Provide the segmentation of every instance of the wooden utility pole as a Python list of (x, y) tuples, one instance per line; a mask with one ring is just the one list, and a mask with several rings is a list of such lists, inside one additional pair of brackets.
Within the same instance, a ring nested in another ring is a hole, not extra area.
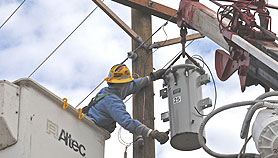
[[(153, 83), (151, 85), (145, 88), (135, 95), (133, 97), (133, 117), (146, 125), (150, 128), (154, 129), (154, 102)], [(131, 11), (132, 29), (145, 41), (152, 33), (152, 28), (151, 15), (140, 11), (133, 8)], [(145, 76), (152, 72), (153, 68), (153, 58), (151, 50), (145, 50), (143, 47), (136, 52), (138, 56), (136, 60), (132, 62), (132, 73), (136, 73), (140, 76)], [(142, 148), (138, 143), (134, 143), (133, 148), (133, 158), (155, 158), (155, 145), (154, 141), (150, 138), (144, 138), (144, 144)], [(135, 50), (139, 45), (139, 43), (132, 40), (132, 49)], [(148, 45), (152, 43), (151, 38), (146, 44)], [(134, 140), (137, 138), (134, 136)]]
[[(137, 47), (141, 44), (142, 40), (144, 41), (149, 38), (152, 34), (152, 26), (151, 15), (154, 15), (160, 18), (168, 20), (170, 19), (171, 22), (176, 22), (177, 10), (168, 7), (152, 1), (146, 0), (113, 0), (113, 1), (132, 7), (131, 13), (132, 23), (132, 30), (108, 7), (100, 0), (91, 0), (96, 4), (116, 23), (132, 38), (132, 46), (133, 52), (136, 48), (137, 58), (132, 64), (132, 72), (137, 74), (142, 77), (148, 75), (153, 71), (153, 58), (151, 50), (147, 50), (143, 47), (137, 50)], [(153, 84), (145, 88), (135, 95), (133, 97), (133, 118), (138, 120), (146, 125), (150, 128), (154, 129), (154, 101)], [(142, 148), (138, 143), (133, 143), (133, 158), (155, 158), (155, 142), (150, 138), (144, 138), (144, 144)], [(180, 37), (174, 39), (158, 42), (152, 48), (158, 48), (178, 43), (179, 43), (181, 39)], [(197, 39), (203, 37), (203, 36), (199, 34), (190, 35), (185, 39)], [(152, 43), (151, 37), (145, 44), (148, 46)], [(134, 136), (134, 140), (137, 138)], [(175, 16), (172, 18), (173, 14)]]

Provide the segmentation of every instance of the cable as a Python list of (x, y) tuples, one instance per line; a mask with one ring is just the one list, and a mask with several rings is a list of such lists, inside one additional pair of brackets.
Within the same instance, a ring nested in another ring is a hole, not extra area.
[(125, 142), (122, 138), (121, 135), (121, 131), (122, 127), (120, 127), (118, 131), (118, 140), (120, 143), (121, 144), (125, 146), (124, 158), (128, 157), (127, 156), (127, 151), (128, 147), (129, 147), (143, 137), (138, 137), (133, 141), (130, 143)]
[[(156, 49), (152, 51), (152, 55), (153, 54), (160, 48), (164, 46), (168, 39), (168, 35), (166, 31), (165, 32), (165, 27), (163, 27), (163, 30), (166, 37), (165, 38), (165, 39), (160, 46), (161, 47), (155, 48), (152, 49)], [(151, 50), (150, 46), (149, 47)]]
[[(78, 104), (74, 107), (76, 108), (82, 104), (92, 93), (104, 83), (104, 80), (102, 80), (89, 94)], [(120, 63), (122, 64), (129, 58), (126, 58), (123, 60), (124, 61)], [(126, 102), (131, 98), (131, 97), (127, 99)]]
[[(81, 102), (74, 108), (76, 108), (82, 103), (96, 90), (104, 81), (102, 81), (102, 82), (98, 84), (96, 88), (94, 88)], [(156, 32), (158, 32), (159, 29), (161, 29), (160, 27), (157, 31), (150, 36), (143, 42), (133, 51), (131, 52), (135, 52), (143, 46)], [(128, 59), (128, 57), (124, 59), (121, 63), (122, 64), (124, 64)], [(123, 103), (125, 103), (130, 100), (132, 96), (131, 96)]]
[(122, 138), (121, 135), (121, 131), (122, 127), (120, 127), (118, 131), (118, 139), (121, 144), (125, 146), (131, 146), (129, 145), (133, 143), (134, 142), (129, 143), (125, 142)]
[[(244, 106), (251, 105), (246, 115), (245, 119), (243, 123), (243, 128), (251, 118), (252, 117), (250, 117), (256, 109), (262, 107), (259, 105), (262, 105), (266, 107), (272, 107), (272, 106), (269, 102), (269, 106), (267, 105), (266, 100), (255, 100), (253, 101), (246, 101), (234, 103), (226, 105), (223, 106), (209, 113), (207, 117), (205, 117), (199, 128), (198, 139), (200, 144), (205, 151), (209, 154), (215, 157), (228, 158), (238, 158), (239, 155), (241, 155), (245, 157), (254, 157), (258, 156), (257, 154), (249, 153), (242, 153), (245, 149), (245, 147), (247, 143), (249, 138), (245, 140), (245, 143), (240, 152), (240, 154), (220, 154), (215, 152), (208, 148), (205, 141), (203, 137), (203, 133), (205, 128), (205, 126), (210, 119), (217, 114), (225, 110), (227, 110), (233, 108)], [(263, 99), (267, 97), (273, 96), (278, 94), (278, 92), (268, 92), (270, 93), (265, 93), (265, 94), (258, 97), (258, 98)], [(270, 101), (276, 103), (278, 102), (277, 100), (276, 100), (274, 101)], [(244, 130), (242, 128), (241, 132), (246, 130)]]
[[(163, 45), (165, 44), (168, 37), (168, 36), (164, 28), (167, 24), (169, 22), (164, 23), (157, 31), (156, 31), (150, 36), (147, 38), (147, 40), (140, 44), (133, 52), (135, 52), (141, 47), (155, 34), (162, 28), (165, 34), (166, 38), (166, 39), (162, 45)], [(156, 50), (151, 53), (149, 53), (147, 59), (144, 64), (144, 76), (146, 75), (145, 72), (145, 67), (146, 63), (148, 60), (151, 54), (152, 54), (158, 50), (159, 48), (156, 49)], [(124, 101), (124, 103), (128, 102), (132, 97), (133, 96), (132, 94), (129, 98)], [(120, 64), (122, 64), (129, 59), (127, 58)], [(168, 20), (169, 21), (172, 17)]]
[[(173, 19), (175, 15), (176, 16), (177, 15), (179, 11), (178, 11), (173, 15), (160, 27), (151, 35), (144, 41), (134, 50), (132, 52), (134, 53), (143, 46), (146, 42), (152, 38), (152, 36), (154, 36), (159, 30), (167, 25), (169, 21)], [(91, 95), (96, 89), (96, 87), (94, 90), (89, 93), (89, 95), (88, 95), (75, 107), (77, 108), (83, 101), (87, 99), (87, 96), (88, 98), (90, 94)], [(121, 64), (125, 63), (128, 59), (128, 57), (124, 59), (121, 63)], [(186, 2), (188, 3), (185, 3), (183, 7), (180, 9), (182, 9), (190, 2)], [(99, 84), (97, 85), (99, 86), (105, 81), (103, 81)], [(191, 44), (194, 40), (190, 42), (187, 46)], [(126, 101), (127, 102), (131, 97)], [(29, 78), (32, 74), (28, 77)], [(97, 8), (96, 6), (95, 10)], [(168, 38), (167, 34), (166, 35)], [(143, 70), (145, 71), (145, 69)], [(145, 72), (143, 73), (145, 74)], [(145, 63), (146, 65), (146, 62)]]
[(40, 63), (40, 65), (27, 77), (29, 78), (45, 63), (58, 49), (74, 32), (87, 20), (98, 7), (98, 6), (94, 8), (81, 22), (68, 36), (54, 49), (42, 63)]
[[(167, 69), (172, 65), (179, 59), (182, 54), (182, 53), (179, 52), (174, 58), (170, 60), (170, 62), (173, 61), (169, 66)], [(146, 63), (152, 53), (150, 53), (147, 58), (147, 59), (144, 64), (144, 77), (146, 74), (146, 66), (145, 68), (146, 64)], [(143, 122), (144, 120), (144, 115), (145, 107), (145, 103), (146, 95), (144, 90), (144, 98), (143, 113)], [(194, 40), (192, 40), (185, 48), (189, 46)], [(162, 68), (163, 69), (169, 62)], [(168, 37), (166, 33), (165, 31), (166, 37)]]
[[(198, 57), (198, 60), (203, 60), (204, 61), (203, 57), (200, 55), (196, 54), (191, 57), (197, 59)], [(204, 68), (205, 64), (204, 66), (204, 62), (202, 68)]]
[(9, 20), (17, 11), (25, 2), (27, 0), (23, 0), (22, 2), (14, 11), (4, 22), (0, 27), (0, 30)]
[[(143, 65), (144, 69), (144, 73), (143, 73), (145, 77), (146, 75), (146, 64), (151, 54), (153, 54), (160, 48), (155, 49), (153, 52), (152, 52), (148, 54), (147, 58), (144, 63), (144, 67)], [(168, 36), (164, 28), (165, 25), (161, 25), (164, 27), (162, 27), (165, 35), (166, 36), (165, 40), (162, 45), (163, 46), (166, 42), (166, 41), (168, 38)]]
[(129, 98), (124, 101), (124, 103), (128, 102), (132, 97), (133, 96), (132, 94)]
[[(220, 154), (213, 151), (206, 146), (206, 143), (203, 137), (203, 134), (205, 126), (209, 120), (210, 119), (215, 115), (225, 110), (237, 107), (245, 106), (250, 105), (257, 104), (255, 103), (262, 102), (259, 100), (255, 100), (257, 101), (246, 101), (234, 103), (226, 105), (223, 106), (213, 111), (206, 117), (204, 119), (199, 128), (198, 139), (200, 144), (207, 153), (215, 157), (228, 158), (237, 158), (238, 154)], [(248, 153), (243, 154), (241, 155), (253, 157), (257, 154)]]
[(168, 39), (168, 35), (166, 31), (165, 32), (165, 27), (163, 27), (163, 30), (166, 37), (164, 38), (166, 38), (162, 45), (163, 47), (164, 45)]
[(278, 96), (278, 91), (270, 91), (272, 92), (268, 92), (263, 94), (256, 98), (256, 100), (264, 100), (266, 98), (274, 96)]
[(263, 94), (256, 98), (256, 100), (263, 100), (263, 102), (259, 103), (256, 104), (251, 106), (252, 107), (249, 107), (248, 111), (244, 119), (241, 130), (240, 137), (243, 139), (248, 137), (249, 129), (251, 120), (256, 110), (258, 110), (258, 109), (263, 107), (268, 106), (268, 102), (272, 102), (273, 101), (268, 101), (263, 99), (274, 96), (278, 96), (278, 91), (270, 91), (272, 92), (268, 92)]
[(170, 63), (175, 59), (177, 58), (177, 55), (178, 57), (181, 53), (181, 51), (179, 52), (169, 61), (161, 68), (163, 69)]
[[(151, 36), (154, 36), (159, 30), (167, 25), (169, 21), (173, 19), (179, 12), (179, 10), (173, 15), (162, 25), (151, 35), (143, 42), (133, 51), (131, 52), (135, 52), (140, 48), (148, 41), (153, 37)], [(184, 5), (180, 10), (184, 8), (189, 2), (189, 1), (184, 4)]]
[[(182, 53), (182, 51), (179, 52), (179, 53), (176, 54), (171, 60), (169, 61), (161, 68), (164, 69), (170, 62), (171, 64), (168, 66), (168, 69), (171, 65), (173, 65), (175, 62), (172, 62), (173, 60), (178, 59)], [(194, 42), (194, 40), (190, 41), (190, 43), (187, 46), (185, 46), (186, 49), (190, 45)], [(178, 57), (179, 56), (179, 57)], [(171, 62), (172, 62), (172, 63)]]
[(78, 104), (77, 105), (75, 108), (76, 108), (88, 98), (92, 93), (104, 83), (104, 80), (98, 84), (85, 98)]
[(244, 155), (246, 148), (247, 144), (250, 140), (252, 138), (252, 134), (249, 138), (246, 138), (244, 143), (241, 149), (239, 154), (238, 154), (237, 158), (240, 158), (243, 153)]
[[(211, 112), (210, 113), (215, 110), (216, 106), (217, 98), (217, 90), (215, 80), (209, 67), (206, 63), (202, 58), (200, 59), (196, 57), (193, 57), (196, 59), (201, 61), (206, 66), (209, 71), (210, 75), (212, 78), (213, 83), (214, 87), (215, 96), (213, 108)], [(209, 114), (205, 115), (200, 113), (196, 107), (194, 107), (197, 113), (202, 116), (206, 116)]]

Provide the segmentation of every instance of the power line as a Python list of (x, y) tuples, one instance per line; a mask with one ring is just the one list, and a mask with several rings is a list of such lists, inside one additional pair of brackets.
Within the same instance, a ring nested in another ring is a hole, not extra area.
[(98, 84), (85, 98), (78, 104), (77, 105), (75, 108), (76, 108), (88, 98), (94, 91), (104, 83), (104, 80)]
[[(165, 64), (162, 68), (163, 69), (171, 62), (174, 60), (179, 58), (181, 55), (182, 54), (181, 51), (175, 55), (172, 59)], [(132, 97), (132, 94), (129, 98), (124, 101), (124, 103), (128, 102)], [(193, 44), (191, 43), (195, 40), (193, 40), (184, 48), (186, 48), (191, 44)], [(177, 57), (178, 55), (179, 57)], [(159, 48), (158, 47), (158, 49), (159, 49)]]
[(81, 22), (66, 38), (55, 48), (43, 62), (27, 77), (29, 78), (45, 63), (58, 49), (74, 32), (87, 20), (98, 7), (98, 6), (94, 8)]
[[(162, 25), (152, 34), (144, 41), (136, 48), (132, 51), (134, 53), (144, 45), (145, 45), (145, 43), (151, 39), (157, 32), (163, 28), (164, 31), (166, 35), (166, 37), (168, 37), (164, 29), (164, 28), (168, 23), (171, 19), (172, 19), (177, 15), (179, 11), (178, 11), (173, 15)], [(103, 81), (97, 85), (97, 87), (88, 94), (75, 108), (76, 108), (90, 96), (104, 81)], [(121, 64), (125, 63), (128, 59), (128, 57), (124, 59), (121, 63)], [(188, 3), (185, 3), (183, 7), (181, 8), (183, 8), (190, 2), (186, 2)], [(124, 102), (126, 103), (131, 97), (130, 97)], [(187, 45), (187, 46), (191, 44), (193, 42), (191, 41), (192, 42)]]
[(14, 11), (4, 22), (0, 27), (0, 30), (9, 20), (17, 11), (25, 2), (27, 0), (23, 0), (22, 2)]
[[(160, 30), (166, 26), (170, 20), (171, 20), (178, 14), (179, 10), (173, 15), (163, 24), (151, 35), (143, 42), (133, 51), (131, 52), (135, 52), (139, 49), (148, 41)], [(182, 8), (180, 9), (182, 9), (190, 2), (186, 2)]]
[[(173, 60), (177, 60), (178, 59), (179, 59), (182, 53), (182, 51), (181, 51), (175, 55), (172, 59), (165, 64), (162, 68), (163, 69), (170, 63), (171, 63), (168, 67), (168, 68), (176, 62), (176, 61)], [(193, 40), (191, 41), (190, 42), (190, 43), (184, 47), (186, 48), (194, 42), (194, 40)], [(173, 62), (171, 61), (174, 61), (174, 62)]]
[[(74, 107), (76, 108), (82, 104), (92, 93), (104, 83), (104, 80), (102, 80), (89, 94), (78, 104)], [(122, 64), (126, 61), (127, 61), (128, 58), (124, 59), (121, 63)], [(128, 101), (130, 98), (127, 100)]]
[(197, 113), (202, 116), (206, 116), (213, 112), (215, 110), (217, 101), (217, 97), (218, 95), (217, 90), (216, 83), (211, 70), (207, 64), (202, 58), (194, 57), (192, 57), (202, 62), (207, 68), (209, 72), (213, 82), (214, 90), (214, 96), (215, 94), (214, 99), (214, 103), (213, 108), (210, 113), (205, 115), (200, 113), (196, 107), (194, 107)]

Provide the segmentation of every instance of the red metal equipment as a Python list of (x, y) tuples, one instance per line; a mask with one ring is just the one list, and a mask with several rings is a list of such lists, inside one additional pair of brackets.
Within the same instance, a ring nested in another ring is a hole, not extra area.
[[(271, 32), (271, 17), (269, 16), (269, 12), (266, 6), (265, 0), (242, 0), (230, 5), (224, 5), (220, 7), (217, 13), (217, 17), (219, 22), (220, 32), (222, 33), (230, 47), (229, 50), (230, 55), (220, 50), (216, 50), (215, 59), (216, 72), (220, 80), (225, 81), (237, 70), (240, 78), (241, 90), (244, 92), (246, 85), (250, 85), (257, 84), (258, 81), (256, 79), (248, 77), (250, 79), (247, 80), (248, 73), (248, 68), (250, 60), (249, 53), (235, 44), (231, 40), (231, 34), (237, 34), (249, 42), (254, 44), (256, 40), (272, 41), (276, 40), (259, 30), (254, 30), (261, 27)], [(256, 23), (255, 15), (257, 12), (260, 19), (260, 27)], [(229, 23), (226, 27), (223, 23), (224, 18), (230, 19)], [(268, 89), (267, 85), (261, 84), (267, 89)], [(251, 10), (255, 10), (254, 14)]]
[[(277, 67), (275, 66), (271, 68), (265, 63), (264, 59), (258, 59), (249, 53), (247, 49), (235, 43), (232, 39), (233, 35), (238, 35), (244, 40), (250, 43), (250, 47), (255, 46), (263, 52), (263, 55), (266, 55), (272, 59), (276, 65), (278, 57), (278, 45), (274, 42), (277, 38), (271, 30), (271, 18), (265, 0), (224, 0), (222, 1), (235, 2), (231, 5), (221, 5), (216, 15), (212, 15), (211, 10), (195, 0), (182, 0), (179, 7), (180, 12), (177, 23), (180, 28), (186, 26), (197, 30), (210, 38), (227, 50), (229, 54), (222, 50), (216, 50), (215, 59), (215, 65), (218, 78), (223, 81), (227, 80), (234, 72), (238, 70), (238, 74), (240, 79), (241, 89), (243, 92), (247, 86), (261, 84), (267, 91), (269, 88), (278, 89), (277, 82)], [(204, 19), (202, 18), (208, 18), (207, 27), (211, 27), (213, 29), (209, 29), (202, 27), (198, 27), (203, 23)], [(216, 30), (214, 25), (211, 24), (216, 21), (214, 16), (217, 16), (217, 22), (219, 26), (219, 30)], [(260, 20), (260, 25), (256, 24), (255, 16), (257, 13)], [(223, 43), (222, 39), (218, 37), (218, 33), (222, 34), (226, 43)], [(270, 45), (276, 49), (274, 50), (268, 50), (264, 48)]]

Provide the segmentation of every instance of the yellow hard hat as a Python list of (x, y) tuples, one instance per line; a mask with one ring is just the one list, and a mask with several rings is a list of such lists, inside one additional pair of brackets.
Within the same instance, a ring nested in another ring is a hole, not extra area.
[(104, 80), (108, 82), (109, 83), (125, 83), (133, 81), (134, 79), (131, 75), (130, 71), (129, 70), (126, 66), (127, 65), (121, 64), (116, 64), (118, 65), (114, 65), (110, 70), (108, 77), (107, 76)]

